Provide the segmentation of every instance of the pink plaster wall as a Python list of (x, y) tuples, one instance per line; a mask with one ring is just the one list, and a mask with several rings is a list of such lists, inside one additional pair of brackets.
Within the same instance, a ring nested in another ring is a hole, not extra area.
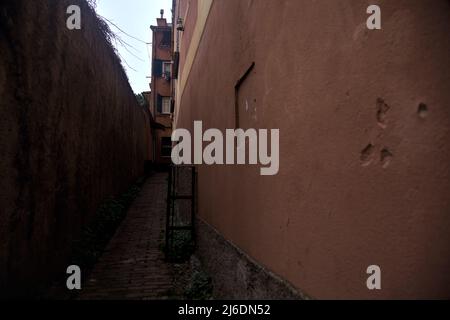
[[(240, 105), (249, 104), (249, 110), (240, 109), (243, 128), (280, 128), (280, 173), (273, 177), (259, 176), (259, 167), (239, 166), (199, 167), (199, 215), (254, 259), (314, 298), (450, 298), (450, 292), (450, 131), (450, 65), (449, 61), (450, 3), (444, 0), (429, 1), (421, 0), (375, 1), (215, 0), (206, 27), (181, 103), (178, 126), (191, 129), (194, 120), (203, 120), (204, 128), (234, 128), (234, 85), (253, 61), (257, 65), (240, 90)], [(369, 31), (366, 27), (366, 10), (369, 4), (380, 4), (382, 11), (382, 31)], [(366, 268), (374, 263), (382, 268), (382, 291), (369, 291), (366, 286)], [(418, 113), (420, 103), (426, 104), (428, 113)]]

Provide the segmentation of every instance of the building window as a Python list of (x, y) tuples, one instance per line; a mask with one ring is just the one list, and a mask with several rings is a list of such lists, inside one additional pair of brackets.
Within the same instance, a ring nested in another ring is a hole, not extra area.
[(157, 59), (154, 59), (152, 66), (152, 76), (165, 78), (170, 81), (172, 66), (172, 62), (170, 61), (165, 61)]
[(163, 62), (162, 69), (162, 75), (166, 80), (170, 81), (171, 73), (171, 62)]
[(160, 44), (161, 47), (170, 47), (172, 38), (172, 34), (171, 31), (164, 31), (163, 30), (162, 37)]
[(170, 75), (171, 71), (171, 62), (163, 62), (163, 72), (165, 73), (169, 73)]
[(171, 157), (172, 148), (172, 144), (171, 137), (163, 137), (161, 140), (161, 157)]
[(161, 113), (164, 114), (170, 114), (171, 112), (171, 98), (169, 97), (163, 97), (162, 100), (162, 109)]

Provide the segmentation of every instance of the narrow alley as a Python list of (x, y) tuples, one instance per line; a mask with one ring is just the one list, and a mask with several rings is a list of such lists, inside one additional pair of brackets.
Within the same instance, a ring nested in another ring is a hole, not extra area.
[(148, 178), (139, 195), (129, 210), (127, 216), (121, 225), (94, 269), (80, 295), (80, 299), (163, 299), (168, 297), (173, 285), (173, 276), (170, 265), (165, 262), (162, 247), (164, 239), (164, 223), (166, 206), (167, 184), (167, 173), (157, 173)]
[[(182, 315), (197, 315), (218, 301), (240, 300), (244, 303), (225, 303), (227, 316), (270, 313), (252, 301), (427, 299), (450, 299), (450, 58), (450, 0), (408, 0), (340, 1), (312, 0), (143, 0), (122, 1), (88, 0), (1, 0), (0, 13), (0, 299), (62, 300), (77, 303), (83, 300), (136, 300), (145, 305), (164, 305), (175, 300), (169, 311)], [(189, 303), (200, 299), (199, 311)]]

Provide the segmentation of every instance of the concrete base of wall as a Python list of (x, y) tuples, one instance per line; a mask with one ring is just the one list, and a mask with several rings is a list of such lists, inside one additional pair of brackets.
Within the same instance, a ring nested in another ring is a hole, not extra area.
[(300, 300), (307, 299), (306, 295), (302, 294), (291, 285), (268, 270), (258, 264), (238, 248), (221, 236), (212, 226), (197, 218), (196, 226), (197, 230), (197, 254), (206, 270), (212, 278), (214, 287), (214, 297), (217, 299), (237, 299), (264, 300), (268, 299), (283, 300)]

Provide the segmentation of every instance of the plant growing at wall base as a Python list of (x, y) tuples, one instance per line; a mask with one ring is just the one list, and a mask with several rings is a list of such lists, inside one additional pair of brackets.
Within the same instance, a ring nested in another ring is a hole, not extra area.
[(117, 228), (125, 217), (127, 213), (128, 208), (139, 193), (142, 185), (146, 179), (139, 179), (135, 184), (130, 187), (128, 191), (118, 197), (107, 199), (99, 208), (95, 220), (89, 226), (85, 228), (80, 239), (74, 242), (73, 256), (72, 260), (74, 264), (86, 269), (91, 269), (103, 252), (112, 236), (113, 236)]

